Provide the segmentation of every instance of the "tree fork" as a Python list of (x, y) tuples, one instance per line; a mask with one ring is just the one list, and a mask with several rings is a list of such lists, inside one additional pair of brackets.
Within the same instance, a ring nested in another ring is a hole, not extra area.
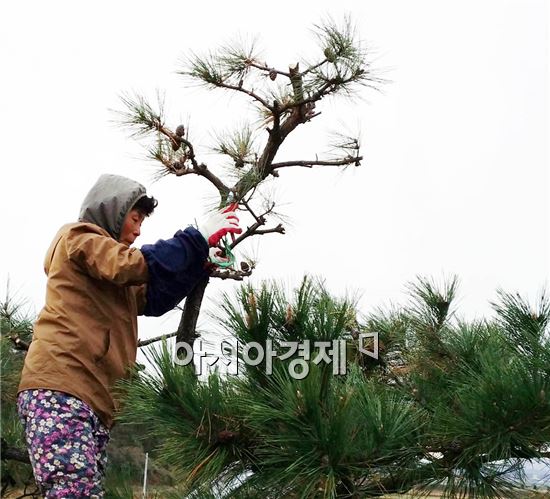
[[(299, 124), (304, 122), (301, 109), (295, 108), (291, 114), (280, 126), (276, 126), (270, 131), (268, 140), (266, 145), (259, 160), (257, 169), (259, 174), (260, 180), (264, 180), (274, 171), (271, 165), (280, 147), (286, 138)], [(246, 185), (240, 179), (235, 185), (233, 189), (237, 194), (237, 199), (242, 199), (248, 191)], [(278, 118), (276, 113), (274, 118)]]

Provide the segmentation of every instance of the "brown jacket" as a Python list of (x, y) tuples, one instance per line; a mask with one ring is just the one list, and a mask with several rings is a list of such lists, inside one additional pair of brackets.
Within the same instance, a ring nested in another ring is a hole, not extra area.
[(46, 303), (34, 327), (34, 335), (24, 365), (19, 390), (45, 388), (66, 392), (86, 402), (107, 426), (111, 428), (116, 404), (110, 392), (115, 381), (126, 376), (126, 369), (134, 364), (137, 350), (137, 316), (145, 304), (144, 291), (148, 275), (147, 264), (140, 250), (118, 243), (96, 224), (74, 223), (63, 226), (54, 239), (47, 253), (44, 267), (48, 276)]
[(136, 182), (113, 175), (103, 175), (92, 189), (83, 203), (79, 222), (64, 225), (54, 238), (46, 255), (44, 268), (48, 278), (45, 304), (34, 326), (33, 339), (25, 360), (19, 390), (44, 388), (66, 392), (86, 402), (97, 414), (107, 427), (111, 427), (117, 404), (112, 395), (112, 386), (117, 379), (127, 376), (128, 368), (134, 364), (137, 350), (137, 316), (145, 305), (145, 296), (148, 268), (144, 255), (137, 248), (130, 248), (118, 242), (125, 215), (137, 200), (145, 194), (145, 188)]

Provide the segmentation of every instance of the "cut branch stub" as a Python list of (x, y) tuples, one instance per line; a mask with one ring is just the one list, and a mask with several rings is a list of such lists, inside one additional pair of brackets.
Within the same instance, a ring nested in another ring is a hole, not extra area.
[(15, 335), (10, 335), (10, 339), (13, 343), (16, 349), (19, 350), (28, 351), (29, 347), (29, 344), (20, 339), (19, 336)]
[(294, 95), (294, 100), (297, 104), (304, 100), (303, 89), (303, 81), (302, 76), (299, 70), (299, 62), (294, 65), (289, 67), (289, 73)]
[(166, 334), (144, 340), (139, 340), (138, 343), (138, 348), (140, 348), (149, 345), (158, 341), (160, 341), (173, 337), (177, 335), (177, 332), (178, 331)]

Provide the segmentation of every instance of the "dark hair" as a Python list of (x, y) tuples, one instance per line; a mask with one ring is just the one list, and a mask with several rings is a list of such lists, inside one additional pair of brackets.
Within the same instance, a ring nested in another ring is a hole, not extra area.
[(147, 217), (151, 215), (158, 204), (158, 201), (153, 197), (144, 196), (136, 202), (132, 208), (138, 211), (143, 215)]

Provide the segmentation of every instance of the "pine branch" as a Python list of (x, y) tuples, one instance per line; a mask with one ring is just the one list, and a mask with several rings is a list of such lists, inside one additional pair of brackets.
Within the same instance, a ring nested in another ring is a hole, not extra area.
[(250, 226), (239, 236), (231, 244), (231, 249), (235, 248), (239, 244), (247, 238), (255, 234), (256, 230), (261, 226), (265, 224), (265, 219), (261, 215), (254, 224)]
[(319, 160), (303, 161), (291, 161), (276, 163), (274, 163), (270, 166), (274, 169), (295, 166), (311, 168), (314, 166), (340, 166), (352, 164), (355, 164), (355, 166), (359, 166), (363, 158), (361, 155), (356, 157), (350, 157), (339, 160), (331, 160), (323, 161)]
[(259, 218), (252, 209), (247, 201), (243, 198), (244, 199), (241, 199), (240, 203), (244, 205), (249, 212), (254, 218), (258, 223), (260, 220)]
[(225, 136), (217, 135), (218, 145), (212, 149), (216, 152), (220, 154), (229, 156), (234, 162), (234, 166), (238, 169), (242, 168), (247, 164), (255, 164), (255, 157), (253, 149), (254, 142), (253, 132), (249, 125), (245, 125), (231, 134), (226, 134)]
[[(123, 96), (122, 100), (128, 111), (124, 113), (119, 113), (122, 117), (120, 124), (135, 129), (135, 135), (144, 135), (152, 132), (156, 132), (167, 140), (170, 147), (165, 148), (161, 139), (158, 140), (156, 148), (149, 151), (149, 156), (158, 161), (165, 167), (167, 173), (171, 173), (177, 176), (182, 176), (190, 174), (196, 174), (205, 178), (214, 185), (222, 197), (226, 196), (229, 190), (222, 180), (208, 169), (207, 165), (197, 160), (194, 147), (191, 141), (183, 135), (188, 131), (181, 125), (174, 131), (167, 127), (163, 118), (163, 104), (159, 103), (159, 112), (155, 112), (142, 96), (133, 97)], [(182, 151), (179, 156), (174, 155), (177, 151)], [(191, 163), (192, 167), (186, 166), (187, 161)]]
[(162, 123), (163, 119), (163, 102), (159, 95), (159, 107), (158, 111), (153, 109), (143, 96), (138, 95), (134, 96), (127, 94), (123, 94), (120, 98), (127, 111), (114, 111), (121, 117), (117, 122), (118, 124), (133, 130), (132, 136), (139, 137), (147, 134), (156, 129), (156, 122)]
[(278, 224), (277, 226), (269, 229), (257, 230), (255, 231), (253, 235), (262, 235), (270, 233), (278, 233), (285, 234), (285, 230), (282, 224)]
[(235, 270), (231, 269), (223, 270), (215, 270), (211, 272), (210, 276), (212, 277), (219, 278), (223, 280), (229, 279), (231, 280), (242, 281), (245, 277), (249, 277), (252, 273), (253, 269), (249, 267), (248, 270)]
[(155, 150), (151, 150), (149, 154), (151, 158), (157, 160), (163, 165), (165, 169), (161, 175), (172, 174), (178, 177), (193, 174), (204, 177), (207, 180), (218, 190), (222, 198), (226, 197), (229, 192), (229, 187), (203, 163), (198, 163), (194, 160), (194, 166), (186, 166), (186, 162), (191, 159), (186, 152), (179, 158), (176, 158), (171, 155), (167, 155), (160, 142)]
[(191, 162), (194, 168), (198, 168), (198, 163), (195, 154), (193, 145), (189, 140), (175, 133), (167, 127), (164, 124), (159, 117), (152, 117), (150, 121), (150, 125), (152, 129), (167, 137), (172, 147), (173, 151), (178, 151), (183, 144), (186, 150), (186, 156)]
[(196, 167), (194, 173), (204, 177), (212, 183), (216, 187), (223, 198), (225, 198), (230, 191), (230, 190), (221, 179), (209, 170), (206, 164), (202, 163)]
[[(256, 234), (259, 227), (265, 225), (266, 221), (265, 216), (272, 212), (275, 206), (273, 202), (272, 204), (265, 212), (258, 216), (254, 215), (256, 222), (252, 225), (247, 228), (242, 234), (233, 241), (231, 245), (231, 249), (235, 248), (238, 244), (242, 243), (245, 239), (251, 236)], [(275, 232), (275, 230), (271, 230), (268, 232)], [(284, 228), (282, 232), (284, 234)], [(281, 232), (278, 229), (277, 232)]]
[[(247, 66), (246, 62), (253, 59), (244, 58), (240, 67), (223, 67), (224, 57), (214, 55), (207, 58), (200, 58), (196, 56), (188, 62), (190, 69), (186, 70), (178, 71), (177, 74), (190, 77), (201, 81), (208, 86), (215, 88), (223, 88), (243, 93), (251, 97), (271, 112), (272, 108), (266, 100), (252, 90), (244, 87), (244, 78)], [(231, 80), (238, 80), (232, 84)]]
[(505, 329), (508, 333), (512, 342), (519, 351), (526, 351), (533, 353), (539, 350), (541, 346), (541, 339), (545, 337), (549, 329), (550, 321), (550, 298), (545, 290), (542, 291), (538, 299), (538, 303), (531, 304), (517, 293), (507, 293), (500, 289), (496, 291), (500, 300), (501, 301), (492, 303), (492, 307), (496, 311), (498, 324)]
[(327, 58), (325, 58), (319, 62), (310, 66), (305, 70), (302, 73), (302, 77), (306, 76), (307, 74), (316, 70), (320, 67), (329, 62)]
[(152, 338), (144, 340), (139, 340), (138, 343), (138, 348), (146, 346), (156, 342), (159, 341), (173, 337), (177, 335), (177, 331), (174, 332), (170, 333), (169, 333)]
[(26, 304), (26, 300), (20, 300), (15, 296), (11, 296), (9, 278), (6, 285), (6, 292), (5, 297), (0, 302), (0, 334), (3, 336), (12, 336), (21, 342), (22, 347), (32, 340), (33, 328), (33, 322), (24, 310)]
[(273, 112), (273, 109), (265, 99), (260, 96), (252, 90), (247, 89), (240, 85), (235, 85), (227, 83), (222, 82), (218, 82), (215, 86), (219, 88), (223, 88), (243, 93), (251, 97), (258, 102), (264, 107), (271, 112)]
[(203, 163), (197, 164), (197, 167), (185, 167), (182, 163), (178, 162), (169, 163), (164, 161), (161, 161), (164, 165), (169, 173), (171, 173), (178, 177), (193, 174), (203, 177), (216, 187), (222, 198), (225, 198), (230, 191), (228, 186)]
[(260, 70), (261, 71), (268, 73), (272, 80), (276, 79), (276, 75), (281, 75), (290, 78), (290, 75), (291, 76), (289, 72), (285, 72), (272, 67), (269, 67), (266, 62), (264, 65), (251, 61), (249, 65), (251, 67), (253, 67)]

